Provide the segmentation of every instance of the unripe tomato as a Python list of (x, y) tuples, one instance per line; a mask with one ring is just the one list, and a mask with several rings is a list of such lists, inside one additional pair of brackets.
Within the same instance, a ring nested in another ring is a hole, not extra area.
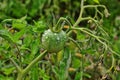
[(59, 32), (53, 32), (49, 29), (47, 30), (46, 30), (42, 36), (42, 44), (43, 48), (47, 50), (49, 52), (58, 52), (64, 48), (65, 43), (67, 39), (66, 33), (62, 30)]

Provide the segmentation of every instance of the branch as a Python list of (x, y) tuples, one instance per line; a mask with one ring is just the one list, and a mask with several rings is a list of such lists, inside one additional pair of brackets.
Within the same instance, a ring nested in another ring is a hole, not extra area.
[(98, 21), (94, 19), (91, 17), (84, 17), (86, 18), (81, 18), (81, 21), (88, 20), (92, 20), (98, 27), (100, 29), (108, 36), (109, 36), (105, 30), (101, 28), (101, 27)]
[(93, 8), (98, 7), (102, 7), (106, 9), (106, 6), (102, 5), (85, 5), (84, 8)]
[(79, 30), (93, 37), (99, 42), (105, 46), (105, 50), (107, 50), (107, 49), (111, 51), (109, 52), (111, 52), (119, 57), (120, 57), (120, 55), (114, 51), (105, 43), (108, 41), (99, 36), (97, 36), (89, 32), (88, 32), (86, 28), (71, 28), (74, 30)]
[(93, 37), (99, 42), (105, 46), (105, 50), (107, 50), (107, 48), (108, 48), (106, 43), (101, 40), (100, 37), (93, 34), (85, 30), (87, 29), (84, 28), (71, 28), (74, 30), (79, 30)]
[(29, 71), (31, 67), (35, 65), (35, 63), (36, 63), (46, 55), (47, 50), (46, 50), (42, 53), (31, 62), (23, 71), (24, 76), (28, 71)]
[(10, 59), (11, 61), (15, 66), (18, 71), (19, 72), (23, 71), (22, 70), (20, 66), (11, 58)]
[(74, 27), (78, 25), (80, 23), (84, 9), (84, 0), (81, 0), (81, 6), (79, 16), (77, 20), (73, 26)]

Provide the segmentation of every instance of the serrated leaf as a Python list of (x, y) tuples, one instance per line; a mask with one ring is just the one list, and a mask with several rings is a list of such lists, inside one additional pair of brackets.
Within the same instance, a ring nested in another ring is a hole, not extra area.
[(16, 29), (20, 30), (24, 29), (27, 25), (27, 22), (25, 20), (19, 19), (14, 19), (12, 22), (12, 27)]
[[(39, 41), (40, 43), (39, 39), (34, 40), (32, 43), (30, 40), (31, 44), (30, 42), (31, 50), (30, 48), (31, 52), (31, 53), (25, 56), (26, 57), (24, 61), (26, 63), (30, 63), (28, 62), (32, 61), (39, 49), (39, 44), (40, 46)], [(23, 48), (25, 47), (29, 47), (27, 46), (23, 46)]]
[(42, 21), (35, 22), (34, 20), (35, 26), (33, 27), (33, 31), (36, 32), (44, 32), (44, 31), (46, 28), (46, 24)]
[(20, 31), (15, 33), (14, 36), (15, 43), (16, 42), (19, 40), (22, 35), (23, 37), (23, 34), (27, 31), (24, 29)]
[(41, 69), (39, 70), (40, 74), (40, 78), (42, 78), (42, 80), (50, 80), (50, 77), (46, 74), (44, 69)]
[(0, 37), (1, 37), (10, 42), (13, 42), (14, 44), (14, 38), (13, 40), (12, 34), (10, 34), (7, 30), (3, 29), (1, 30), (0, 31)]
[(15, 67), (12, 67), (8, 68), (4, 68), (2, 69), (4, 74), (8, 75), (12, 73), (13, 71), (14, 69), (15, 71)]

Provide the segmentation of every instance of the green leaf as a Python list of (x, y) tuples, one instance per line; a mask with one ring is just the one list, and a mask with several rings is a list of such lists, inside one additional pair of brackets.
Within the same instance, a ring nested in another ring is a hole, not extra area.
[[(40, 43), (38, 42), (40, 42), (39, 39), (40, 38), (37, 39), (30, 43), (31, 50), (30, 48), (31, 52), (32, 53), (25, 55), (25, 58), (24, 63), (28, 63), (31, 62), (37, 53), (38, 52)], [(24, 49), (26, 46), (23, 46)]]
[(4, 74), (6, 75), (10, 75), (13, 71), (14, 69), (15, 71), (15, 67), (11, 67), (7, 68), (4, 68), (2, 69)]
[(34, 40), (32, 44), (31, 45), (31, 51), (32, 49), (31, 53), (34, 55), (38, 52), (40, 43), (39, 37), (38, 39)]
[(35, 26), (33, 27), (33, 31), (36, 32), (44, 32), (44, 31), (46, 28), (46, 24), (42, 21), (35, 22), (34, 20)]
[(14, 19), (12, 22), (12, 27), (16, 29), (20, 30), (26, 27), (27, 26), (27, 22), (25, 20), (21, 19)]
[(0, 37), (1, 37), (10, 42), (13, 42), (14, 44), (14, 38), (13, 40), (12, 34), (10, 34), (7, 30), (3, 29), (1, 30), (0, 31)]
[(12, 22), (13, 19), (6, 19), (2, 21), (2, 23), (11, 22)]
[(40, 78), (42, 78), (42, 80), (50, 80), (50, 77), (46, 74), (44, 69), (40, 69), (39, 71), (40, 75)]
[(7, 77), (0, 74), (0, 80), (14, 80), (14, 78), (12, 77), (8, 77), (7, 75)]
[(27, 18), (27, 15), (23, 16), (22, 18), (19, 19), (24, 20)]
[(27, 31), (24, 29), (20, 31), (15, 33), (13, 37), (14, 37), (15, 42), (16, 42), (21, 38), (19, 37), (23, 36), (23, 34)]
[(68, 76), (68, 70), (70, 66), (71, 60), (71, 53), (69, 49), (67, 48), (65, 48), (64, 53), (64, 57), (62, 61), (61, 60), (59, 64), (59, 68), (57, 67), (53, 67), (53, 71), (56, 75), (58, 79), (59, 80), (67, 80)]
[(99, 0), (93, 0), (94, 2), (99, 4)]
[(31, 41), (32, 43), (33, 38), (32, 34), (26, 34), (28, 35), (24, 38), (23, 43), (24, 45), (23, 46), (27, 48), (28, 46), (29, 48)]
[(81, 63), (81, 62), (78, 58), (74, 57), (73, 58), (72, 62), (75, 64), (72, 64), (72, 67), (75, 68), (79, 68)]
[(59, 70), (57, 66), (53, 66), (55, 67), (52, 67), (52, 70), (58, 78), (59, 75)]
[(116, 77), (116, 80), (120, 80), (120, 73), (119, 71)]
[(77, 72), (75, 76), (75, 80), (82, 80), (79, 78), (83, 77), (81, 75), (81, 72)]
[(83, 73), (84, 76), (88, 78), (91, 78), (91, 75), (87, 74), (88, 73)]
[(115, 19), (115, 26), (120, 26), (120, 16), (117, 16)]
[(36, 64), (32, 69), (31, 72), (30, 77), (31, 75), (31, 80), (39, 80), (39, 70)]

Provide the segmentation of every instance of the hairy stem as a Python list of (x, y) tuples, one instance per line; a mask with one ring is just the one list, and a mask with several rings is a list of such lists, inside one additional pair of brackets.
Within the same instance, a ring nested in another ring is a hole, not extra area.
[(32, 66), (36, 64), (38, 61), (44, 57), (47, 51), (46, 50), (42, 53), (31, 62), (23, 71), (24, 75), (25, 74), (30, 70)]
[[(25, 75), (28, 73), (32, 66), (33, 66), (46, 55), (47, 50), (46, 50), (42, 53), (31, 62), (26, 68), (22, 70), (20, 68), (17, 78), (17, 80), (23, 80)], [(19, 70), (19, 67), (18, 68)]]
[(97, 36), (85, 30), (85, 28), (71, 28), (74, 30), (79, 30), (93, 37), (99, 42), (104, 45), (106, 50), (108, 49), (106, 48), (108, 48), (106, 43), (101, 40), (100, 37)]
[(84, 9), (84, 0), (81, 0), (81, 6), (79, 16), (77, 20), (73, 26), (74, 27), (78, 25), (80, 23)]
[(21, 72), (22, 70), (20, 66), (11, 58), (10, 59), (11, 61), (15, 66), (18, 72)]
[(17, 80), (23, 80), (24, 78), (23, 72), (22, 71), (18, 73)]

